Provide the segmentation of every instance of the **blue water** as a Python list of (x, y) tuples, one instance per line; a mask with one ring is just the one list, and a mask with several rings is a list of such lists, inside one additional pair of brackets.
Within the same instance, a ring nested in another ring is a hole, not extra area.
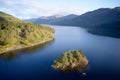
[[(55, 32), (56, 38), (54, 41), (41, 45), (23, 50), (18, 51), (14, 51), (6, 54), (0, 55), (0, 80), (108, 80), (106, 79), (113, 80), (120, 80), (120, 39), (118, 38), (113, 38), (111, 37), (94, 35), (87, 32), (86, 30), (79, 27), (59, 26), (50, 26), (55, 28)], [(84, 52), (89, 61), (88, 71), (87, 69), (85, 77), (79, 72), (63, 73), (52, 69), (51, 66), (53, 64), (53, 60), (57, 58), (61, 55), (62, 52), (70, 50), (74, 50), (72, 49), (82, 49)]]

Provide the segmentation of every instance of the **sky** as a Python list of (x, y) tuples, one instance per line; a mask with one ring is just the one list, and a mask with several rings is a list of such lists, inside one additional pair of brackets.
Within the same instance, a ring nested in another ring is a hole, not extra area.
[(119, 6), (120, 6), (120, 0), (0, 0), (0, 11), (2, 11), (8, 13), (21, 19), (38, 18), (36, 17), (45, 16), (58, 15), (62, 15), (75, 14), (80, 15), (86, 12), (94, 10), (100, 8), (113, 8)]

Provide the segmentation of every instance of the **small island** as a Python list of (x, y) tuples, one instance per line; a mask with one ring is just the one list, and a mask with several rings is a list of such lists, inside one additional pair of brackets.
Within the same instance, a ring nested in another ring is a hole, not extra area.
[(0, 11), (0, 54), (1, 54), (11, 51), (15, 50), (29, 47), (34, 46), (40, 44), (44, 44), (42, 43), (48, 42), (55, 39), (54, 33), (54, 29), (47, 26), (43, 26), (39, 24), (34, 24), (29, 22), (25, 22), (15, 17), (13, 17), (13, 16), (6, 13)]
[(72, 50), (74, 51), (63, 52), (62, 56), (59, 58), (55, 60), (54, 61), (54, 65), (53, 63), (52, 68), (56, 69), (54, 70), (59, 70), (64, 72), (65, 71), (69, 72), (70, 71), (82, 71), (86, 70), (86, 69), (88, 65), (88, 60), (84, 54), (82, 50)]

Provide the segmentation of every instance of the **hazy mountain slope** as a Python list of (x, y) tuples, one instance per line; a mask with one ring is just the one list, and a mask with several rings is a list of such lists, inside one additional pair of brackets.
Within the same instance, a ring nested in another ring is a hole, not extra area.
[[(72, 14), (68, 15), (67, 15), (60, 18), (55, 19), (50, 21), (50, 24), (57, 25), (68, 24), (70, 21), (75, 18), (79, 16), (78, 15)], [(68, 22), (68, 23), (67, 23), (67, 22)]]
[(28, 21), (39, 24), (57, 24), (58, 25), (61, 20), (61, 22), (65, 20), (70, 20), (78, 16), (74, 14), (69, 14), (71, 15), (63, 16), (57, 16), (59, 15), (49, 16), (45, 17), (45, 16), (37, 18), (38, 19), (33, 18), (35, 19), (30, 19), (24, 21)]
[(92, 11), (86, 13), (74, 18), (70, 19), (61, 20), (54, 23), (54, 24), (59, 25), (76, 26), (85, 27), (89, 28), (94, 27), (98, 25), (105, 24), (103, 23), (108, 23), (118, 21), (120, 21), (120, 7), (117, 7), (112, 9), (108, 8), (102, 8)]
[(80, 26), (83, 27), (93, 27), (101, 24), (113, 22), (118, 21), (120, 21), (120, 10), (117, 8), (119, 7), (112, 9), (106, 8), (102, 8), (94, 11), (88, 12), (78, 17), (73, 20), (74, 21), (74, 25)]

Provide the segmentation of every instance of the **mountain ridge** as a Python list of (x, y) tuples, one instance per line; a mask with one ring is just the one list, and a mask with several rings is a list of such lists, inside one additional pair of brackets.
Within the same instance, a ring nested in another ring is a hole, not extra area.
[(120, 7), (117, 7), (113, 8), (101, 8), (91, 11), (85, 13), (81, 15), (76, 15), (70, 18), (70, 15), (64, 16), (60, 18), (56, 19), (48, 20), (47, 21), (41, 20), (36, 20), (35, 24), (37, 22), (39, 25), (39, 22), (45, 24), (57, 25), (66, 26), (75, 26), (82, 27), (88, 29), (89, 32), (96, 34), (102, 35), (106, 35), (112, 37), (116, 37), (116, 34), (119, 39), (120, 37), (120, 23), (119, 25), (120, 21)]
[(58, 22), (58, 21), (71, 19), (77, 17), (79, 15), (72, 14), (68, 14), (70, 15), (62, 16), (62, 15), (58, 17), (55, 16), (57, 15), (49, 16), (42, 16), (38, 18), (36, 18), (24, 20), (25, 21), (31, 22), (39, 24), (53, 24)]

